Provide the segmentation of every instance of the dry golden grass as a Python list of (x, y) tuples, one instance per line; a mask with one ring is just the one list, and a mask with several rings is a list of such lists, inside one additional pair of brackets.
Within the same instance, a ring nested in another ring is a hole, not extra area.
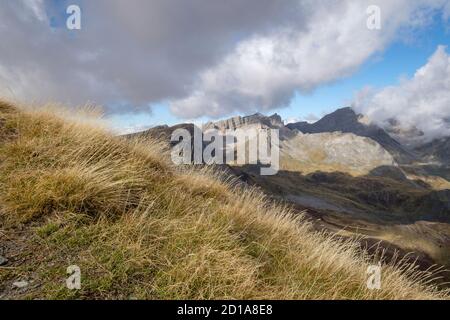
[[(313, 232), (310, 225), (288, 208), (270, 202), (257, 190), (241, 186), (210, 170), (172, 166), (163, 146), (155, 141), (128, 141), (112, 136), (101, 129), (75, 121), (78, 117), (49, 107), (37, 110), (19, 108), (0, 102), (0, 220), (2, 233), (14, 238), (15, 230), (21, 227), (27, 255), (25, 262), (11, 269), (0, 269), (0, 283), (7, 284), (21, 276), (31, 278), (39, 285), (22, 294), (9, 292), (7, 297), (104, 299), (108, 298), (179, 299), (429, 299), (448, 298), (447, 294), (428, 283), (427, 275), (418, 273), (415, 267), (401, 264), (383, 266), (382, 290), (367, 290), (366, 285), (366, 270), (372, 260), (351, 241), (341, 242), (329, 235)], [(82, 273), (82, 288), (76, 292), (65, 289), (66, 267), (73, 264), (80, 266)]]

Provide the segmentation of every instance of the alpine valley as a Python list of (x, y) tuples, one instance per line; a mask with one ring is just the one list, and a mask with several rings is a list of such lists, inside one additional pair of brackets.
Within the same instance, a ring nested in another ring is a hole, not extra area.
[[(280, 171), (274, 176), (260, 175), (258, 165), (246, 165), (242, 166), (220, 165), (221, 169), (238, 178), (243, 183), (259, 187), (271, 198), (285, 203), (308, 216), (316, 229), (334, 234), (338, 237), (359, 239), (360, 244), (370, 252), (383, 254), (386, 259), (405, 259), (417, 262), (420, 268), (425, 270), (435, 265), (450, 267), (450, 170), (449, 137), (420, 144), (409, 144), (408, 140), (382, 128), (363, 115), (356, 113), (351, 107), (345, 107), (325, 116), (315, 123), (301, 122), (285, 124), (279, 115), (265, 116), (259, 113), (243, 117), (237, 117), (205, 124), (203, 129), (233, 130), (252, 127), (280, 129)], [(160, 126), (129, 136), (152, 137), (170, 141), (171, 133), (178, 128), (184, 128), (192, 132), (195, 125), (186, 123), (173, 126)], [(443, 279), (448, 280), (449, 274), (442, 272)]]

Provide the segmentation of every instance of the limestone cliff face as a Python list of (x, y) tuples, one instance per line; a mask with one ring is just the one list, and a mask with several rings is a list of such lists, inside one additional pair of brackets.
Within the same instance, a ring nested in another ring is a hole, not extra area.
[(241, 128), (252, 126), (256, 126), (262, 128), (280, 128), (285, 127), (281, 118), (277, 113), (268, 117), (263, 115), (259, 113), (255, 113), (257, 114), (242, 117), (240, 116), (233, 117), (228, 119), (215, 122), (208, 122), (203, 128), (204, 130), (215, 129), (222, 131), (227, 130), (235, 130)]

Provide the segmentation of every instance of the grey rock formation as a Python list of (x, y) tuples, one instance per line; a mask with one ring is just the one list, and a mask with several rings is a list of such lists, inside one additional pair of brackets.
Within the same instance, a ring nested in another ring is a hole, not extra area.
[(28, 281), (22, 280), (18, 281), (17, 281), (13, 283), (13, 287), (19, 288), (20, 289), (25, 288), (29, 285)]
[(203, 130), (213, 129), (222, 130), (236, 130), (236, 129), (252, 125), (256, 125), (262, 128), (280, 128), (285, 127), (281, 118), (277, 113), (268, 117), (263, 115), (259, 113), (255, 113), (257, 114), (242, 117), (240, 116), (233, 117), (225, 120), (221, 120), (216, 122), (209, 122), (204, 126)]
[(8, 259), (2, 256), (0, 256), (0, 266), (6, 265), (8, 263)]
[(356, 135), (370, 138), (378, 143), (390, 153), (398, 163), (410, 163), (418, 159), (417, 155), (401, 145), (399, 142), (394, 139), (384, 130), (378, 126), (369, 122), (363, 115), (357, 114), (355, 112), (352, 108), (345, 108), (339, 109), (332, 113), (327, 115), (318, 121), (312, 124), (304, 122), (288, 124), (287, 127), (291, 129), (296, 129), (304, 133), (342, 132), (347, 133), (352, 133)]
[(281, 140), (285, 140), (291, 138), (297, 134), (290, 129), (285, 126), (283, 121), (281, 117), (276, 113), (270, 116), (265, 116), (260, 113), (257, 113), (252, 115), (248, 116), (241, 117), (239, 116), (215, 122), (208, 122), (203, 126), (203, 130), (206, 131), (211, 129), (215, 129), (224, 132), (227, 130), (231, 130), (232, 131), (238, 129), (250, 128), (273, 129), (279, 129), (279, 136)]

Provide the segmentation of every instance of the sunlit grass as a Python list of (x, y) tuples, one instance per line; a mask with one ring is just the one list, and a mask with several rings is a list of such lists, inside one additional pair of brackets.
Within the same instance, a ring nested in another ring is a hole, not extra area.
[[(426, 282), (426, 275), (418, 273), (415, 267), (400, 265), (383, 267), (383, 285), (381, 290), (369, 290), (366, 286), (366, 270), (372, 259), (359, 249), (355, 242), (338, 240), (329, 235), (314, 232), (308, 223), (288, 208), (270, 202), (256, 189), (245, 187), (210, 170), (176, 167), (171, 163), (164, 145), (155, 141), (127, 140), (112, 136), (103, 129), (78, 121), (55, 108), (48, 107), (42, 110), (21, 109), (0, 102), (0, 220), (3, 232), (14, 235), (19, 226), (26, 233), (25, 242), (28, 254), (24, 264), (14, 269), (1, 270), (3, 283), (26, 273), (40, 284), (22, 296), (30, 298), (163, 299), (432, 299), (449, 297), (444, 292)], [(82, 288), (77, 292), (65, 288), (66, 267), (73, 264), (80, 266), (82, 273)]]

